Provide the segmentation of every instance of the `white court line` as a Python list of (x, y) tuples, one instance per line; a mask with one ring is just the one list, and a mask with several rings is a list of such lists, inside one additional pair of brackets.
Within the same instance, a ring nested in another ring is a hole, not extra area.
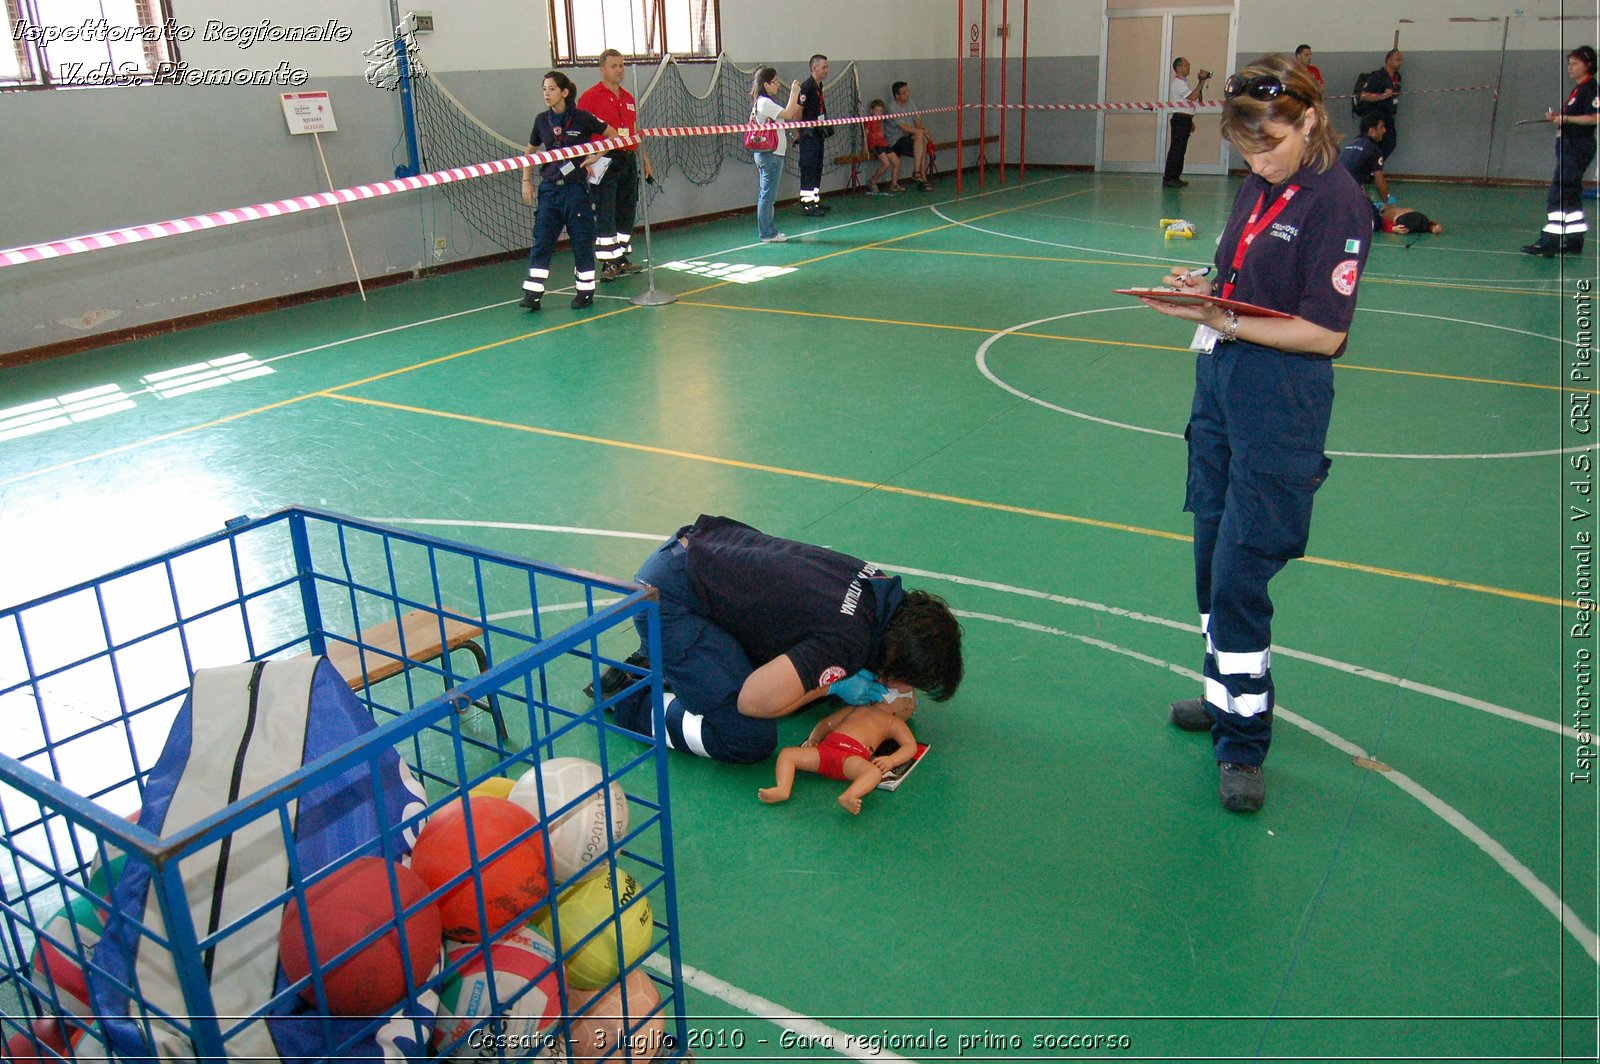
[[(1050, 402), (1011, 385), (990, 369), (987, 359), (990, 348), (998, 341), (1021, 330), (1055, 321), (1097, 314), (1143, 309), (1137, 306), (1116, 306), (1064, 313), (1017, 324), (995, 332), (976, 348), (975, 361), (981, 374), (998, 387), (1032, 404), (1079, 419), (1115, 428), (1179, 440), (1183, 439), (1182, 434), (1099, 417)], [(1600, 443), (1561, 449), (1488, 453), (1446, 453), (1442, 454), (1326, 451), (1330, 456), (1406, 460), (1494, 460), (1552, 456), (1600, 449)], [(1361, 313), (1389, 314), (1432, 319), (1501, 330), (1558, 342), (1558, 338), (1493, 324), (1439, 316), (1357, 307)]]
[[(1580, 734), (1573, 728), (1483, 700), (1362, 666), (1274, 644), (1271, 653), (1385, 684), (1574, 739)], [(1009, 584), (883, 562), (874, 562), (887, 571), (907, 576), (916, 576), (1084, 609), (1198, 636), (1201, 632), (1196, 625), (1082, 599)], [(362, 519), (385, 524), (492, 528), (505, 530), (547, 532), (647, 541), (661, 544), (670, 533), (649, 533), (594, 528), (511, 522), (386, 517)]]
[[(781, 247), (791, 243), (802, 242), (805, 238), (929, 209), (936, 215), (953, 224), (962, 225), (966, 224), (952, 221), (937, 208), (953, 203), (965, 203), (1012, 191), (1019, 191), (1025, 186), (1017, 185), (1009, 188), (1001, 188), (943, 200), (921, 202), (914, 206), (872, 215), (790, 235), (785, 244), (765, 244), (757, 241), (695, 256), (700, 258), (725, 255), (739, 251), (765, 247)], [(1067, 181), (1067, 175), (1058, 177), (1043, 179), (1032, 183), (1037, 186)]]
[[(1593, 959), (1600, 962), (1600, 939), (1566, 903), (1502, 845), (1460, 812), (1404, 773), (1391, 766), (1378, 774), (1418, 801), (1491, 858), (1558, 920), (1567, 931)], [(1159, 667), (1200, 684), (1205, 682), (1201, 673), (1106, 641), (1030, 622), (962, 610), (952, 610), (959, 616), (1004, 624), (1039, 633), (1065, 637), (1092, 647), (1105, 650)], [(1286, 709), (1280, 704), (1272, 709), (1275, 717), (1303, 730), (1350, 756), (1372, 759), (1372, 755), (1335, 733)]]
[[(1439, 817), (1498, 864), (1553, 915), (1590, 956), (1600, 962), (1600, 939), (1562, 899), (1498, 842), (1461, 813), (1407, 775), (1391, 767), (1380, 774)], [(880, 567), (899, 574), (940, 579), (1091, 610), (1198, 635), (1198, 627), (1139, 612), (1035, 590), (883, 562)], [(1273, 652), (1438, 697), (1539, 728), (1574, 735), (1569, 729), (1491, 704), (1325, 658), (1274, 646)], [(1190, 669), (1119, 645), (1040, 624), (971, 611), (954, 610), (960, 616), (994, 622), (1044, 634), (1060, 636), (1137, 660), (1201, 684), (1204, 677)], [(724, 982), (683, 965), (689, 984), (752, 1014), (795, 1018), (796, 1022), (816, 1023)], [(1278, 705), (1273, 711), (1284, 720), (1352, 756), (1370, 758), (1361, 748), (1327, 729)], [(626, 532), (495, 522), (492, 527), (513, 529), (564, 530), (580, 534), (663, 541), (665, 534)], [(427, 519), (390, 519), (391, 523), (451, 523)], [(877, 1054), (869, 1059), (900, 1059)], [(816, 1024), (820, 1034), (833, 1029)]]
[[(885, 1050), (879, 1050), (862, 1043), (855, 1037), (714, 977), (687, 964), (681, 964), (685, 984), (753, 1016), (772, 1021), (784, 1021), (780, 1026), (818, 1042), (818, 1047), (827, 1046), (842, 1057), (865, 1062), (909, 1062), (913, 1060)], [(643, 964), (662, 974), (671, 977), (670, 962), (657, 954), (653, 954)]]

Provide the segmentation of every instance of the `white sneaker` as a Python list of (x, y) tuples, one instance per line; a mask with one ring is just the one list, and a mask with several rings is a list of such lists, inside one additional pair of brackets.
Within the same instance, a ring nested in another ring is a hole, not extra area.
[(761, 237), (760, 240), (763, 243), (780, 243), (785, 242), (789, 239), (785, 233), (778, 233), (770, 237)]

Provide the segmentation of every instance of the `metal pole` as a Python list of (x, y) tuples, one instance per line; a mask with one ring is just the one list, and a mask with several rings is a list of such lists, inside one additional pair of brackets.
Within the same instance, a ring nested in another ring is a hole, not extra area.
[(958, 12), (958, 46), (956, 58), (957, 62), (956, 123), (955, 165), (957, 194), (961, 194), (963, 187), (963, 160), (964, 74), (966, 45), (966, 28), (964, 14), (964, 0), (957, 0)]
[[(657, 289), (654, 283), (654, 260), (651, 228), (650, 224), (648, 188), (644, 181), (643, 151), (644, 147), (643, 133), (642, 129), (635, 129), (635, 135), (640, 136), (640, 143), (637, 150), (639, 157), (635, 178), (639, 185), (638, 198), (645, 239), (647, 290), (631, 298), (630, 302), (636, 306), (660, 306), (676, 302), (678, 297), (674, 294)], [(637, 65), (633, 67), (634, 94), (637, 101), (638, 88)]]
[(999, 122), (1000, 126), (999, 141), (999, 178), (1001, 185), (1005, 185), (1006, 145), (1006, 136), (1008, 117), (1005, 107), (1007, 100), (1007, 77), (1009, 34), (1009, 0), (1002, 0), (1001, 24), (1006, 35), (1001, 38), (1001, 74)]
[[(354, 279), (363, 302), (367, 301), (357, 262), (342, 213), (342, 209), (339, 203), (335, 202), (334, 206), (338, 222), (347, 250), (352, 267)], [(320, 132), (312, 131), (318, 155), (331, 193), (337, 191), (336, 187), (333, 183), (320, 141)]]
[(1498, 74), (1492, 101), (1491, 119), (1487, 141), (1485, 165), (1483, 183), (1487, 185), (1490, 178), (1493, 144), (1497, 121), (1498, 108), (1503, 82), (1503, 77), (1509, 30), (1509, 15), (1503, 19), (1503, 33)]
[(987, 92), (987, 30), (988, 26), (987, 13), (988, 0), (981, 0), (979, 41), (980, 45), (979, 61), (980, 95), (979, 129), (977, 162), (978, 168), (978, 182), (980, 190), (985, 186), (987, 161), (986, 156)]
[(1029, 10), (1030, 0), (1023, 0), (1023, 23), (1021, 71), (1022, 82), (1021, 89), (1021, 104), (1019, 150), (1019, 181), (1025, 181), (1026, 149), (1027, 101)]

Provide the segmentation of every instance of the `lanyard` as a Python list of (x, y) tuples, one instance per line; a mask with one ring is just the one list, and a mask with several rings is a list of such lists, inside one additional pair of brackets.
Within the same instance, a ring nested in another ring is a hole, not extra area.
[(1579, 92), (1585, 83), (1591, 79), (1587, 78), (1575, 86), (1569, 95), (1564, 108), (1572, 106), (1576, 100)]
[(1221, 288), (1221, 297), (1231, 298), (1244, 260), (1254, 241), (1277, 217), (1286, 207), (1299, 190), (1299, 186), (1289, 185), (1262, 217), (1261, 209), (1265, 200), (1265, 192), (1261, 193), (1245, 225), (1233, 256), (1230, 271)]

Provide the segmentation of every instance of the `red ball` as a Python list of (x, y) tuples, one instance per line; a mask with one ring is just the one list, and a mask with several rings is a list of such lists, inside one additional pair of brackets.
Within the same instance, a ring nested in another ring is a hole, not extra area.
[[(473, 839), (479, 863), (478, 872), (440, 897), (440, 908), (445, 938), (469, 943), (494, 938), (506, 927), (523, 921), (531, 908), (547, 896), (547, 876), (542, 838), (538, 833), (530, 834), (490, 861), (487, 856), (538, 825), (536, 818), (521, 806), (503, 798), (469, 795)], [(468, 847), (465, 806), (459, 801), (444, 808), (427, 821), (413, 849), (411, 867), (433, 891), (474, 864)], [(480, 887), (488, 928), (481, 927), (477, 909)]]
[[(71, 1059), (66, 1032), (62, 1023), (54, 1018), (35, 1020), (32, 1025), (33, 1039), (22, 1033), (14, 1034), (6, 1043), (4, 1059), (8, 1062), (18, 1062), (42, 1060), (54, 1060), (58, 1058), (41, 1052), (38, 1043), (42, 1043), (61, 1058)], [(74, 1030), (72, 1040), (75, 1044), (81, 1036), (81, 1031)]]
[[(323, 968), (328, 1007), (334, 1015), (382, 1016), (406, 996), (405, 963), (408, 959), (413, 986), (423, 983), (434, 968), (441, 948), (441, 917), (436, 903), (427, 903), (405, 918), (407, 957), (403, 959), (389, 877), (392, 871), (403, 910), (411, 908), (428, 893), (428, 886), (411, 870), (374, 856), (357, 858), (306, 890), (306, 903), (319, 966)], [(309, 949), (298, 902), (292, 898), (285, 909), (279, 937), (280, 963), (291, 982), (302, 979), (310, 973)], [(331, 970), (328, 962), (364, 937), (382, 927), (389, 927), (388, 932)], [(315, 984), (309, 983), (299, 993), (313, 1005), (317, 1000)]]

